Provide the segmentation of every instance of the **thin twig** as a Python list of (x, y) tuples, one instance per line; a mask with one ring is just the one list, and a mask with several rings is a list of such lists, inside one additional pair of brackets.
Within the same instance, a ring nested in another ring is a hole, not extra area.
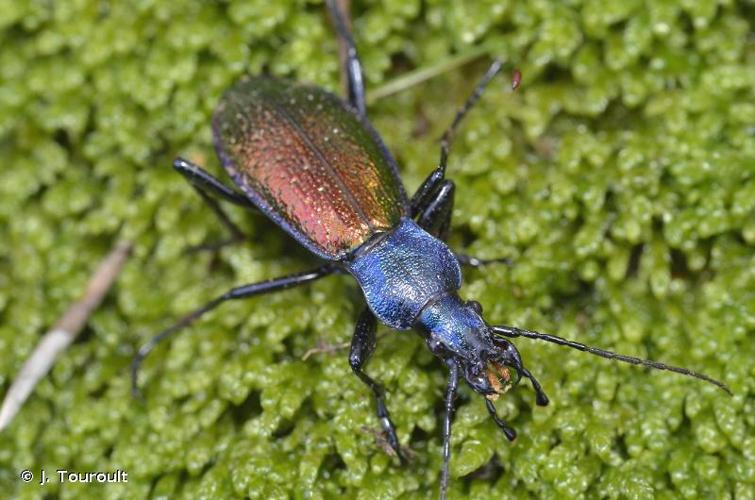
[(325, 353), (331, 353), (346, 349), (350, 346), (350, 342), (344, 342), (336, 344), (331, 344), (319, 342), (317, 346), (309, 349), (303, 355), (301, 359), (305, 361), (311, 356), (316, 354)]
[[(351, 342), (344, 342), (335, 344), (331, 344), (321, 341), (316, 345), (318, 346), (308, 349), (302, 356), (302, 361), (306, 361), (312, 355), (324, 353), (329, 354), (350, 348)], [(376, 340), (379, 340), (390, 332), (383, 332), (377, 333)]]
[[(397, 457), (397, 453), (391, 446), (383, 430), (381, 429), (377, 429), (373, 427), (361, 426), (360, 429), (363, 433), (370, 435), (374, 438), (377, 445), (379, 447), (390, 457)], [(411, 462), (415, 460), (417, 456), (417, 452), (415, 451), (407, 444), (401, 446), (402, 454)]]
[(430, 66), (421, 67), (400, 76), (374, 89), (371, 89), (367, 94), (367, 103), (371, 104), (380, 99), (396, 93), (404, 91), (425, 81), (464, 65), (482, 56), (490, 53), (490, 48), (483, 46), (478, 46), (459, 54), (450, 57)]
[(114, 247), (90, 279), (85, 292), (63, 315), (54, 326), (42, 338), (20, 370), (16, 378), (10, 387), (0, 408), (0, 431), (6, 428), (22, 406), (40, 379), (48, 373), (58, 355), (70, 345), (89, 319), (91, 314), (101, 302), (120, 272), (133, 246), (128, 242), (119, 242)]
[[(369, 90), (366, 96), (368, 104), (372, 104), (378, 100), (387, 96), (404, 91), (434, 77), (452, 70), (491, 52), (490, 48), (485, 46), (476, 46), (450, 57), (430, 66), (422, 67), (409, 72), (374, 89)], [(335, 0), (337, 7), (343, 15), (343, 20), (348, 30), (352, 32), (352, 24), (349, 10), (350, 4), (349, 0)], [(348, 45), (342, 37), (338, 37), (340, 68), (346, 68), (348, 59)], [(341, 71), (341, 82), (345, 95), (349, 95), (349, 87), (348, 76), (345, 71)]]

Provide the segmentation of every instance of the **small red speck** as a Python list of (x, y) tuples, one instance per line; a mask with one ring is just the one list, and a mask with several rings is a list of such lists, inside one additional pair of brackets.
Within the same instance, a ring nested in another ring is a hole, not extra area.
[(515, 69), (512, 76), (512, 90), (514, 90), (518, 88), (521, 82), (521, 78), (522, 78), (521, 72), (517, 69)]

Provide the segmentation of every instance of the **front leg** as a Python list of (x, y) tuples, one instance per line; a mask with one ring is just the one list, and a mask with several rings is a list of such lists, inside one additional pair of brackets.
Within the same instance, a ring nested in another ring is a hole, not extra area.
[(396, 453), (402, 464), (405, 460), (401, 450), (394, 425), (391, 419), (384, 400), (384, 390), (383, 386), (367, 375), (362, 369), (373, 353), (376, 346), (376, 319), (374, 314), (366, 307), (359, 316), (352, 340), (349, 361), (352, 370), (373, 392), (376, 403), (378, 418), (384, 431), (387, 435), (388, 441), (391, 447)]
[(446, 391), (444, 423), (443, 428), (443, 440), (442, 457), (443, 463), (442, 467), (440, 491), (440, 496), (441, 500), (446, 500), (449, 478), (449, 468), (451, 449), (451, 429), (453, 420), (454, 408), (454, 399), (456, 395), (459, 373), (458, 365), (452, 359), (447, 362), (449, 369), (449, 377)]

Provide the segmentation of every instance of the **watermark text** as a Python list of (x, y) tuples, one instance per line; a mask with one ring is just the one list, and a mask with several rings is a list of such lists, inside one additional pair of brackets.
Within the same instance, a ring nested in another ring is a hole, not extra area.
[(53, 473), (49, 473), (44, 469), (41, 468), (35, 479), (35, 473), (28, 469), (26, 469), (20, 472), (19, 476), (22, 481), (29, 483), (35, 481), (40, 485), (46, 485), (52, 481), (56, 481), (61, 484), (66, 483), (128, 483), (128, 473), (120, 469), (112, 471), (73, 471), (65, 469), (58, 469)]

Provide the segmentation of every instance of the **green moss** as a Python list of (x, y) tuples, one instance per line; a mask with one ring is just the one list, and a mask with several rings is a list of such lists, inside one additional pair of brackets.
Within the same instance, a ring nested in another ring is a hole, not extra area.
[[(231, 1), (213, 4), (189, 1), (77, 2), (0, 1), (0, 338), (0, 385), (4, 390), (43, 332), (81, 291), (92, 268), (119, 234), (135, 240), (136, 249), (111, 296), (92, 317), (86, 335), (65, 353), (0, 440), (0, 493), (20, 498), (228, 497), (279, 498), (428, 498), (436, 495), (440, 465), (440, 414), (445, 374), (416, 335), (386, 332), (368, 371), (385, 383), (400, 439), (417, 454), (409, 467), (398, 467), (385, 452), (368, 390), (350, 373), (344, 352), (301, 357), (318, 343), (337, 344), (349, 339), (361, 298), (348, 277), (332, 277), (310, 287), (223, 306), (155, 352), (144, 367), (145, 404), (130, 399), (128, 365), (136, 346), (184, 313), (230, 287), (303, 269), (314, 260), (263, 219), (236, 211), (232, 215), (251, 235), (251, 243), (210, 254), (183, 255), (185, 247), (226, 237), (195, 193), (169, 167), (172, 157), (183, 153), (218, 173), (208, 119), (221, 92), (243, 73), (266, 71), (339, 89), (337, 45), (322, 5), (316, 2)], [(517, 346), (552, 398), (552, 406), (537, 409), (525, 383), (499, 402), (499, 411), (521, 434), (510, 445), (487, 418), (483, 403), (464, 387), (454, 431), (451, 493), (475, 497), (753, 498), (755, 487), (755, 341), (755, 49), (752, 44), (752, 3), (731, 1), (639, 2), (462, 2), (431, 0), (426, 2), (356, 2), (354, 24), (370, 88), (481, 44), (522, 69), (525, 81), (514, 95), (495, 82), (463, 126), (452, 154), (450, 173), (458, 188), (451, 246), (485, 257), (509, 255), (517, 264), (466, 272), (465, 296), (482, 302), (489, 321), (538, 329), (623, 352), (690, 367), (726, 381), (736, 394), (731, 400), (713, 387), (671, 374), (646, 371), (524, 340)], [(375, 103), (369, 114), (398, 158), (408, 190), (416, 188), (438, 159), (437, 139), (486, 66), (482, 60)], [(104, 486), (21, 483), (18, 472), (46, 470), (126, 470), (130, 482)]]

